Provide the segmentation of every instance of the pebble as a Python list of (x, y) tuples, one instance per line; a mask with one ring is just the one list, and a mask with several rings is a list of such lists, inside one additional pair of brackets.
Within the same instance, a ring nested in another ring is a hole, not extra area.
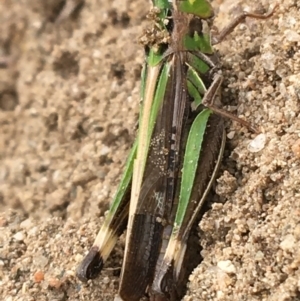
[(230, 260), (225, 260), (227, 261), (219, 261), (217, 264), (218, 268), (219, 268), (226, 273), (230, 274), (235, 273), (236, 273), (236, 269), (235, 267)]
[(266, 135), (262, 133), (262, 134), (257, 135), (248, 145), (248, 148), (249, 152), (254, 153), (261, 151), (265, 146), (266, 142)]

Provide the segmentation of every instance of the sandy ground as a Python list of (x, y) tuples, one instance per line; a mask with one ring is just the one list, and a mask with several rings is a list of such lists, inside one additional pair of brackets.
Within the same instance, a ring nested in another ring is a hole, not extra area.
[[(100, 277), (83, 285), (75, 276), (76, 267), (91, 245), (120, 178), (126, 157), (135, 136), (138, 113), (140, 74), (144, 50), (138, 45), (137, 40), (146, 24), (146, 16), (149, 6), (146, 0), (124, 1), (86, 0), (83, 5), (74, 0), (17, 1), (1, 0), (0, 5), (0, 68), (0, 94), (0, 300), (13, 301), (112, 300), (117, 290), (122, 256), (123, 243), (119, 244)], [(227, 121), (228, 136), (224, 158), (215, 189), (216, 195), (209, 201), (209, 208), (200, 223), (200, 229), (203, 261), (190, 277), (187, 294), (183, 300), (274, 301), (300, 300), (300, 176), (300, 122), (298, 118), (300, 91), (300, 25), (299, 2), (295, 0), (282, 0), (276, 14), (267, 21), (249, 20), (238, 28), (217, 48), (221, 56), (225, 78), (223, 93), (224, 107), (260, 126), (265, 142), (258, 143), (258, 150), (253, 151), (254, 134), (234, 122)], [(270, 0), (254, 1), (214, 0), (217, 15), (216, 24), (220, 29), (243, 9), (266, 9), (274, 3)], [(76, 5), (80, 5), (72, 14), (68, 14)]]

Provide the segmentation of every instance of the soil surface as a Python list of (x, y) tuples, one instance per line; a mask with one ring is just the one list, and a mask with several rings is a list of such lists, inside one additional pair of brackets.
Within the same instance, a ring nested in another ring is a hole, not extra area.
[[(147, 24), (146, 15), (150, 8), (148, 0), (85, 0), (71, 0), (17, 1), (1, 0), (0, 5), (0, 283), (0, 300), (13, 301), (113, 300), (117, 291), (124, 244), (124, 238), (120, 241), (100, 276), (84, 285), (75, 276), (76, 267), (91, 246), (121, 177), (125, 161), (135, 137), (139, 106), (139, 91), (141, 67), (144, 60), (144, 51), (137, 41)], [(247, 19), (226, 40), (216, 47), (221, 59), (224, 78), (223, 95), (224, 108), (258, 126), (262, 134), (258, 136), (234, 121), (226, 121), (227, 142), (223, 161), (214, 190), (214, 196), (208, 200), (207, 210), (199, 225), (202, 262), (191, 275), (185, 301), (212, 300), (283, 301), (300, 299), (300, 122), (299, 116), (300, 80), (300, 3), (295, 0), (282, 0), (273, 17), (266, 20)], [(213, 4), (216, 14), (215, 24), (220, 29), (244, 10), (265, 12), (275, 3), (270, 0), (214, 0)]]

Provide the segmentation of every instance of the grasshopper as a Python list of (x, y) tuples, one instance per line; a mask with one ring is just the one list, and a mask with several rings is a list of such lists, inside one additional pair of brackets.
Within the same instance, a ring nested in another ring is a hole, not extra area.
[(247, 122), (217, 107), (216, 102), (220, 97), (220, 89), (223, 79), (219, 71), (218, 58), (213, 49), (213, 45), (219, 43), (240, 23), (247, 17), (262, 19), (266, 19), (273, 15), (276, 5), (270, 13), (263, 15), (244, 12), (223, 29), (218, 36), (211, 38), (210, 31), (210, 24), (214, 14), (211, 6), (207, 0), (152, 0), (155, 11), (155, 24), (151, 32), (152, 36), (145, 42), (146, 62), (142, 72), (141, 103), (138, 135), (128, 158), (122, 179), (107, 215), (92, 247), (78, 268), (77, 275), (83, 281), (94, 278), (99, 274), (120, 236), (127, 227), (125, 250), (118, 295), (115, 300), (138, 301), (147, 293), (151, 301), (175, 301), (181, 298), (182, 274), (184, 267), (188, 240), (200, 210), (215, 178), (220, 164), (225, 144), (224, 117), (228, 117), (254, 130)]

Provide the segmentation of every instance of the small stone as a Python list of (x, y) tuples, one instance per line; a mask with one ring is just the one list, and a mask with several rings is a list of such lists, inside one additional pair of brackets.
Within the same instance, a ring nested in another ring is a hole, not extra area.
[(294, 247), (295, 243), (295, 239), (293, 235), (291, 234), (289, 234), (289, 236), (288, 234), (280, 244), (280, 248), (284, 250), (284, 251), (288, 251), (292, 249)]
[(235, 135), (235, 131), (231, 131), (227, 134), (227, 138), (230, 140), (233, 139)]
[(49, 261), (48, 258), (42, 255), (38, 255), (34, 257), (33, 261), (35, 265), (41, 268), (43, 268), (47, 265)]
[(265, 146), (266, 140), (266, 135), (262, 133), (263, 134), (260, 134), (251, 141), (248, 146), (248, 151), (254, 153), (261, 151)]
[(300, 42), (300, 36), (296, 31), (292, 30), (285, 30), (284, 34), (285, 34), (286, 39), (291, 42)]
[(44, 274), (43, 272), (39, 270), (40, 271), (36, 271), (34, 275), (34, 281), (37, 283), (39, 283), (43, 281), (44, 279)]
[(23, 221), (20, 223), (20, 228), (24, 229), (25, 230), (29, 230), (32, 226), (33, 228), (33, 223), (31, 219), (27, 219)]
[(222, 300), (224, 297), (224, 293), (223, 292), (219, 290), (218, 292), (217, 290), (217, 299)]
[(100, 150), (100, 155), (104, 156), (105, 155), (109, 154), (111, 151), (112, 150), (108, 147), (104, 145)]
[(294, 228), (294, 232), (293, 232), (296, 239), (299, 240), (300, 238), (300, 225), (299, 224)]
[(255, 260), (257, 261), (261, 261), (264, 257), (264, 253), (260, 251), (258, 251), (255, 255)]
[(261, 57), (262, 66), (267, 70), (271, 71), (275, 70), (275, 63), (276, 59), (275, 55), (271, 52), (266, 52), (268, 53), (264, 53)]
[(0, 217), (0, 227), (3, 227), (7, 226), (8, 222), (6, 218), (4, 217)]
[(59, 289), (61, 287), (62, 283), (60, 280), (54, 277), (50, 277), (52, 278), (49, 278), (48, 282), (50, 287), (57, 289)]
[(225, 260), (227, 261), (219, 261), (217, 264), (218, 268), (219, 268), (226, 273), (236, 273), (236, 269), (235, 267), (230, 260)]
[(75, 261), (77, 262), (81, 262), (83, 258), (83, 255), (81, 254), (76, 254), (75, 257)]
[(300, 139), (298, 139), (292, 146), (292, 148), (291, 146), (292, 151), (296, 157), (300, 158)]
[(28, 231), (28, 236), (36, 236), (38, 232), (38, 227), (34, 226), (36, 227), (34, 227)]
[(23, 232), (16, 232), (18, 233), (14, 234), (13, 238), (18, 241), (23, 241), (24, 240), (24, 236)]

